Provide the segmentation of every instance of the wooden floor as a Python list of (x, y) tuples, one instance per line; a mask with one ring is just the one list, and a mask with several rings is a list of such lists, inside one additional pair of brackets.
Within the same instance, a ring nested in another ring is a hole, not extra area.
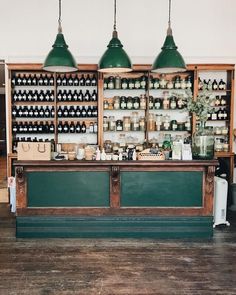
[(103, 239), (99, 240), (95, 239), (15, 239), (15, 218), (9, 216), (8, 210), (4, 204), (0, 204), (0, 295), (22, 294), (33, 295), (63, 295), (76, 294), (80, 295), (143, 294), (179, 294), (183, 295), (188, 294), (210, 294), (236, 294), (236, 216), (231, 216), (230, 220), (232, 224), (230, 227), (221, 226), (216, 229), (213, 240), (189, 241), (149, 240), (119, 239), (115, 240)]

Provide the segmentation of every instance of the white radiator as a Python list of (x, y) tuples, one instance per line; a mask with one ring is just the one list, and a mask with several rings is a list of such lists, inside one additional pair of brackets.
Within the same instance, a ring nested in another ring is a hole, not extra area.
[(214, 208), (213, 212), (214, 218), (214, 222), (213, 227), (217, 226), (215, 225), (226, 224), (228, 227), (230, 224), (227, 220), (226, 222), (227, 204), (228, 182), (226, 180), (219, 177), (214, 177)]

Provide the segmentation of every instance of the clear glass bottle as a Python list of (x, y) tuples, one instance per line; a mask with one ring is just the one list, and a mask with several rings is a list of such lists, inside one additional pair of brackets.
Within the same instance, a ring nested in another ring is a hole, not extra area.
[(109, 124), (108, 119), (105, 115), (103, 118), (103, 130), (104, 132), (109, 131)]
[(170, 130), (170, 116), (166, 114), (163, 118), (163, 130), (168, 131), (166, 130)]
[(161, 114), (157, 114), (156, 117), (156, 130), (159, 131), (161, 130), (162, 126), (163, 115)]
[(168, 110), (170, 107), (170, 102), (168, 96), (168, 92), (164, 92), (163, 95), (164, 95), (163, 100), (163, 108), (164, 110)]
[(145, 95), (140, 95), (140, 108), (141, 110), (145, 110), (146, 108), (146, 99)]
[(116, 129), (116, 124), (115, 117), (113, 116), (109, 116), (109, 131), (115, 131)]
[(109, 104), (107, 100), (104, 100), (103, 106), (104, 110), (107, 110), (109, 106)]
[(130, 95), (127, 99), (127, 109), (129, 110), (133, 109), (133, 99)]
[(139, 122), (139, 130), (141, 131), (145, 131), (146, 129), (146, 124), (145, 117), (140, 117)]
[(139, 119), (138, 112), (132, 112), (131, 117), (131, 130), (134, 131), (139, 131)]
[(129, 116), (124, 116), (123, 119), (123, 131), (127, 132), (131, 130), (131, 120)]
[(148, 121), (148, 125), (149, 131), (155, 131), (155, 115), (153, 113), (149, 113)]
[(119, 96), (115, 96), (113, 100), (113, 108), (116, 110), (120, 109), (120, 97)]

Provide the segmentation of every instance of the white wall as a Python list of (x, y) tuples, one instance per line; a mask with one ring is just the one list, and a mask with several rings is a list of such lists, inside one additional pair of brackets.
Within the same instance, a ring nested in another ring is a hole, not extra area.
[[(175, 40), (187, 62), (191, 62), (202, 58), (203, 62), (212, 59), (225, 61), (236, 60), (236, 19), (235, 15), (236, 7), (236, 0), (172, 0), (172, 27)], [(54, 42), (57, 30), (58, 8), (58, 0), (0, 0), (1, 15), (0, 20), (0, 34), (1, 38), (0, 53), (0, 59), (4, 58), (8, 61), (31, 59), (37, 61), (42, 61)], [(97, 62), (111, 37), (113, 17), (113, 0), (62, 0), (62, 23), (65, 36), (70, 49), (77, 58), (78, 63), (86, 61), (91, 62)], [(152, 61), (159, 51), (165, 37), (168, 18), (168, 0), (117, 0), (117, 26), (120, 38), (129, 54), (135, 62)]]
[[(172, 0), (172, 12), (171, 16), (173, 33), (180, 52), (184, 56), (186, 63), (236, 63), (236, 0)], [(5, 59), (6, 62), (42, 62), (53, 44), (57, 31), (58, 7), (58, 0), (0, 0), (0, 34), (1, 38), (0, 45), (0, 59)], [(71, 51), (76, 58), (78, 63), (97, 63), (111, 37), (113, 22), (113, 0), (62, 0), (62, 22), (64, 35)], [(153, 59), (159, 52), (165, 38), (168, 18), (168, 0), (117, 0), (117, 27), (120, 38), (127, 52), (132, 59), (133, 63), (152, 63)]]

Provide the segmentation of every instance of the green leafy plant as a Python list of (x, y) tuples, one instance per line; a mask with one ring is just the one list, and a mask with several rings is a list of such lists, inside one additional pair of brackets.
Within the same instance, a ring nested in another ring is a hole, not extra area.
[(192, 92), (190, 89), (186, 90), (185, 97), (186, 107), (185, 105), (185, 110), (187, 110), (191, 113), (195, 113), (197, 117), (198, 120), (202, 122), (206, 122), (208, 118), (208, 114), (210, 114), (214, 112), (215, 100), (215, 96), (212, 91), (210, 91), (205, 88), (202, 91), (201, 90), (194, 101), (193, 97)]

